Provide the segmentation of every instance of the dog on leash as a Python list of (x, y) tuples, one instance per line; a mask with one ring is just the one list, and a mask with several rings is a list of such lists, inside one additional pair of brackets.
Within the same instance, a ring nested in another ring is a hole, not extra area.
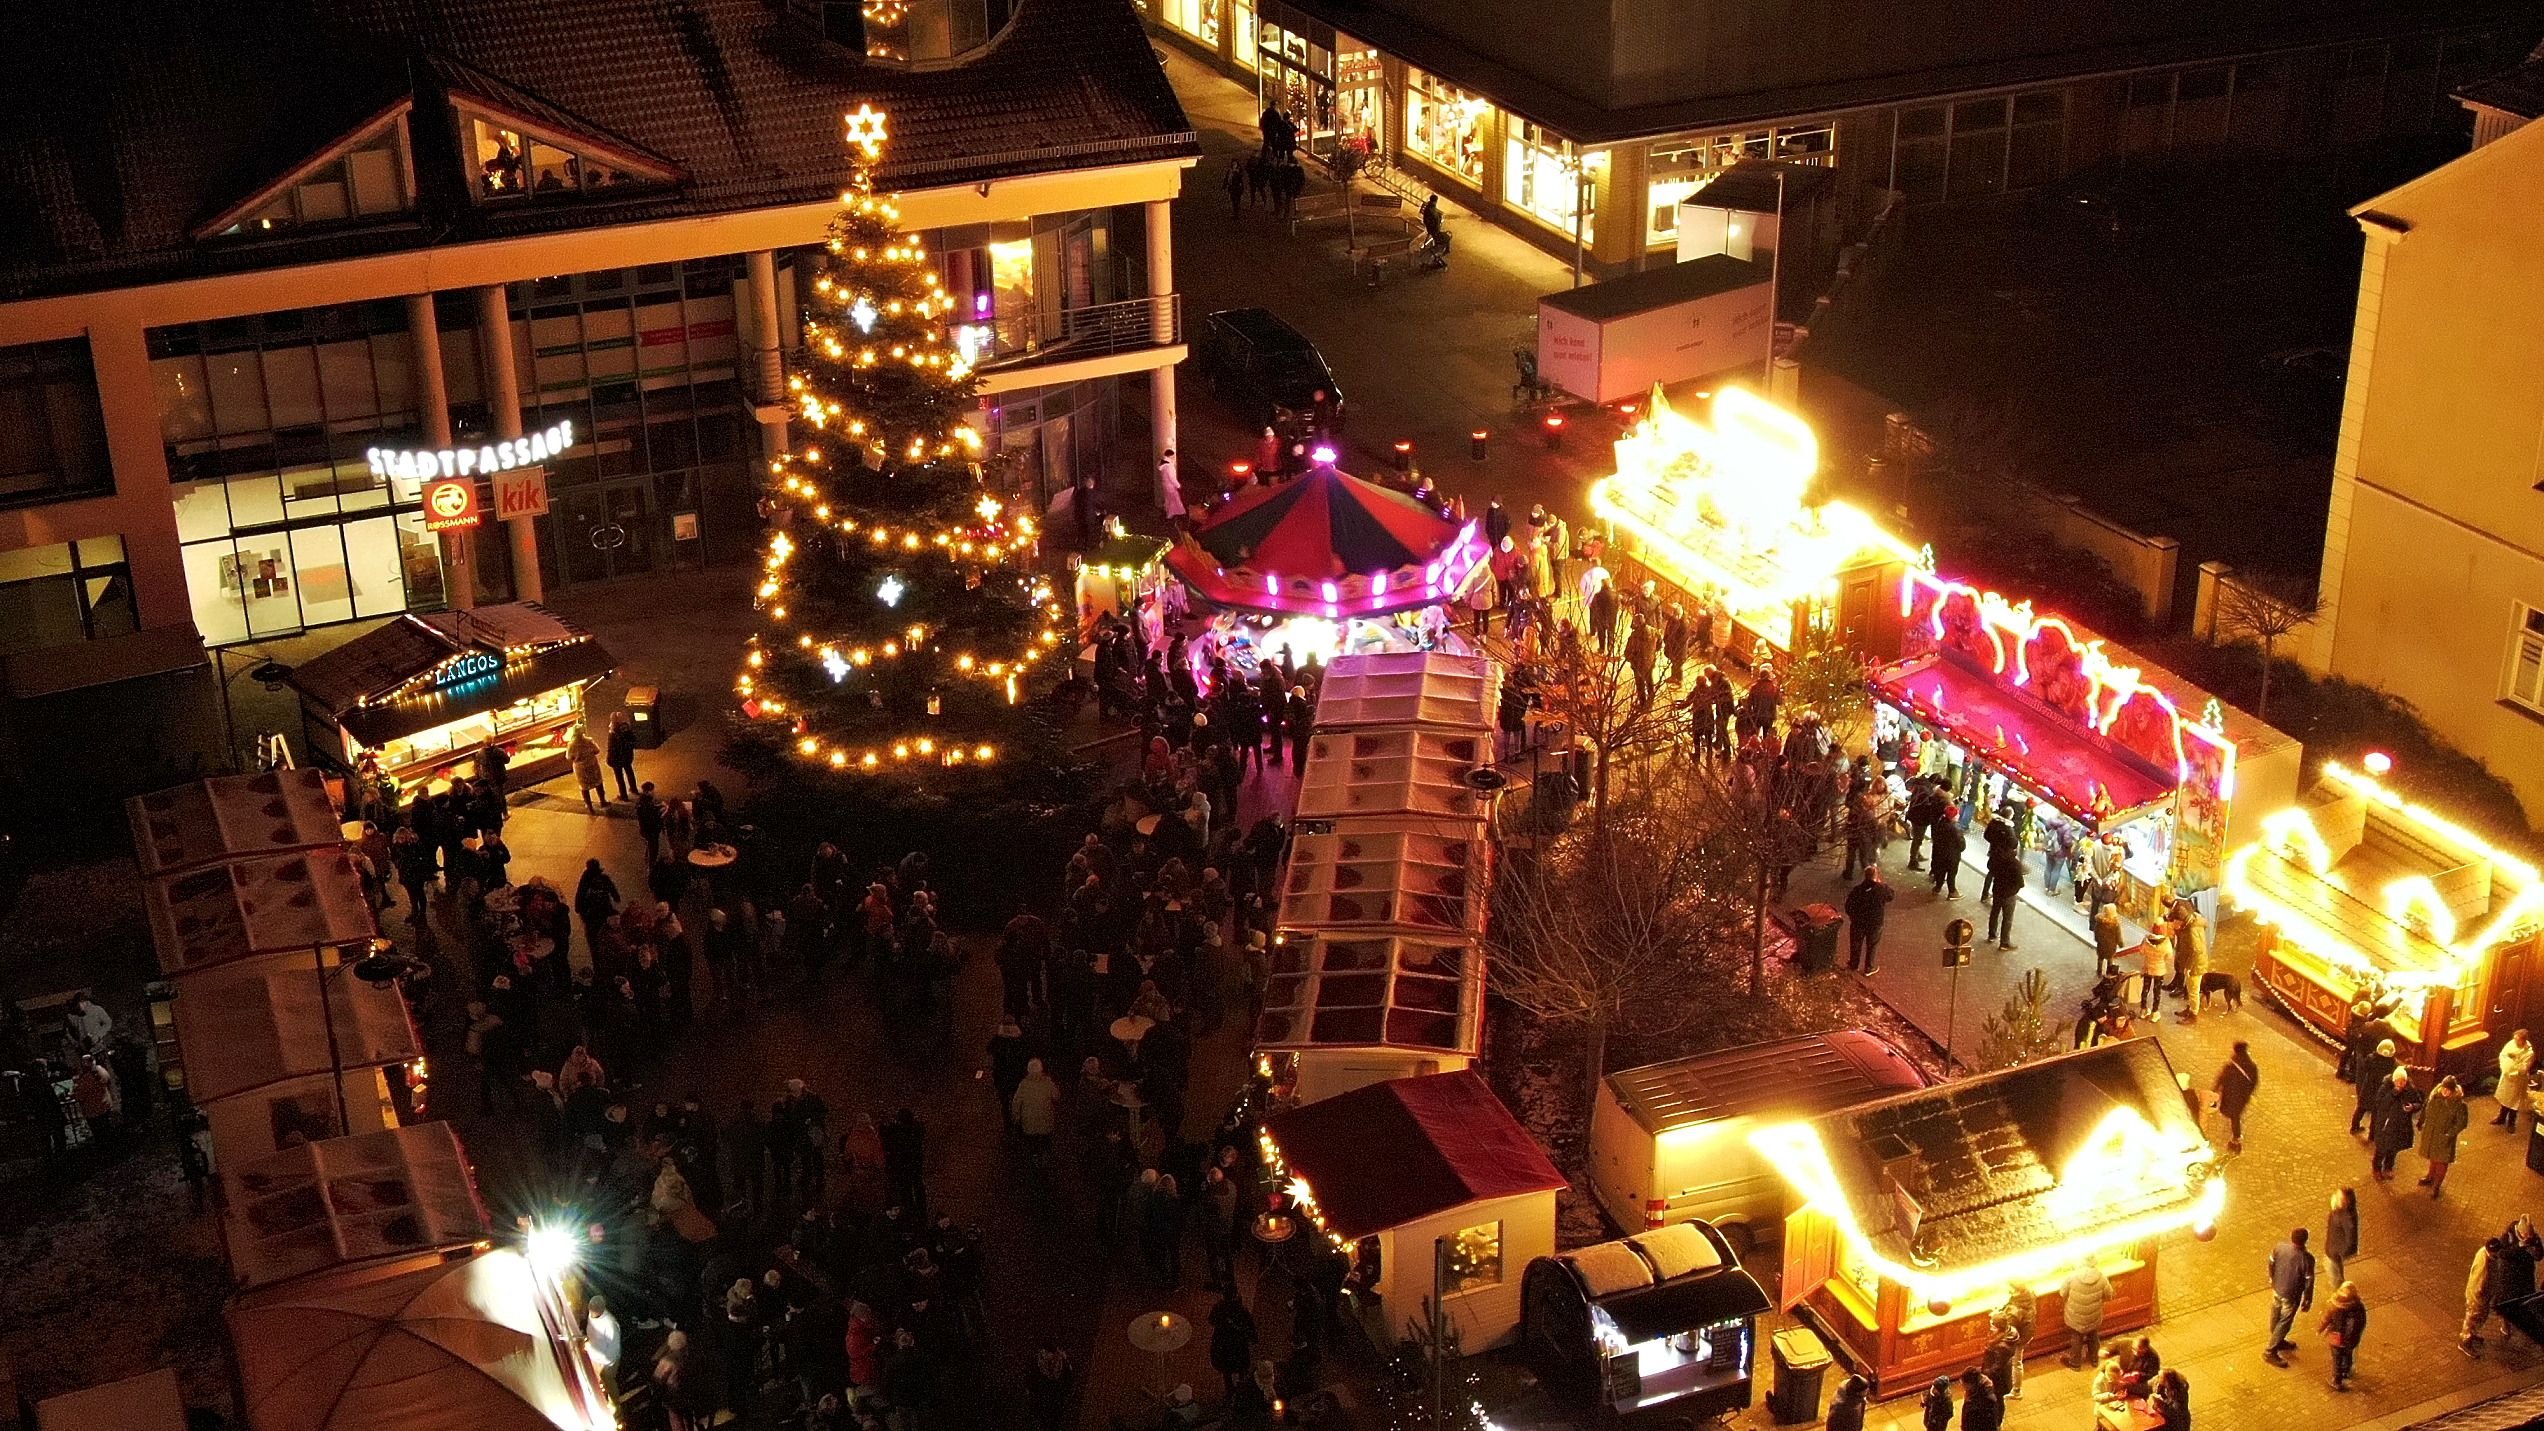
[(2212, 995), (2221, 995), (2229, 1011), (2240, 1011), (2243, 1001), (2243, 985), (2239, 976), (2223, 972), (2209, 972), (2202, 974), (2198, 991), (2197, 1006), (2203, 1012), (2207, 1011)]

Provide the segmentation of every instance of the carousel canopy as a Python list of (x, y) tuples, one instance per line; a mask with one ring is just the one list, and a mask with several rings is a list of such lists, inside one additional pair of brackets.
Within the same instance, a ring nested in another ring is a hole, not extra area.
[(145, 909), (163, 970), (178, 975), (249, 955), (308, 950), (367, 941), (376, 936), (374, 916), (349, 853), (342, 846), (233, 862), (151, 880), (144, 887)]
[(1333, 1234), (1351, 1240), (1485, 1200), (1559, 1190), (1569, 1185), (1528, 1131), (1475, 1072), (1461, 1071), (1380, 1082), (1272, 1116), (1264, 1126), (1290, 1170), (1306, 1181)]
[(126, 802), (139, 862), (145, 875), (157, 875), (224, 859), (265, 855), (334, 844), (343, 839), (342, 826), (319, 770), (287, 769), (244, 775), (211, 778), (132, 798)]
[(261, 1287), (323, 1271), (464, 1247), (487, 1237), (488, 1222), (456, 1133), (449, 1124), (434, 1122), (322, 1140), (224, 1169), (225, 1238), (234, 1274), (242, 1287)]
[(1372, 652), (1339, 657), (1330, 663), (1319, 693), (1315, 724), (1319, 731), (1364, 726), (1429, 725), (1488, 731), (1493, 727), (1500, 695), (1500, 666), (1486, 656), (1425, 652)]
[(453, 1260), (315, 1280), (240, 1297), (228, 1308), (248, 1421), (262, 1431), (583, 1431), (617, 1424), (599, 1395), (570, 1376), (567, 1355), (545, 1326), (533, 1271), (523, 1256), (507, 1247)]
[(1380, 933), (1365, 935), (1284, 933), (1273, 949), (1254, 1046), (1265, 1051), (1374, 1046), (1434, 1050), (1472, 1056), (1479, 1050), (1484, 958), (1475, 940)]
[(1471, 770), (1493, 763), (1488, 736), (1473, 734), (1398, 728), (1321, 732), (1314, 736), (1300, 782), (1296, 811), (1299, 818), (1396, 814), (1440, 817), (1465, 823), (1484, 819), (1483, 801), (1464, 779)]
[(1217, 605), (1242, 610), (1336, 618), (1378, 616), (1436, 604), (1455, 598), (1481, 570), (1485, 551), (1478, 523), (1458, 525), (1410, 496), (1323, 465), (1280, 485), (1250, 490), (1214, 514), (1168, 556), (1168, 565), (1198, 596)]
[(1283, 926), (1302, 930), (1390, 928), (1437, 934), (1474, 935), (1482, 933), (1488, 887), (1485, 869), (1487, 850), (1477, 826), (1455, 835), (1420, 829), (1422, 822), (1397, 819), (1351, 819), (1328, 822), (1336, 828), (1322, 831), (1303, 830), (1294, 841), (1278, 916)]

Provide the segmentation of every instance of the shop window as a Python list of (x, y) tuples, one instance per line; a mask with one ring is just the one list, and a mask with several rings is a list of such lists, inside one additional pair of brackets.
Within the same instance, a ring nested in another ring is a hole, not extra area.
[(0, 655), (126, 634), (139, 629), (122, 539), (111, 536), (0, 553)]
[(626, 187), (669, 182), (674, 175), (625, 155), (601, 152), (597, 146), (538, 131), (512, 121), (462, 109), (475, 195), (490, 202), (615, 191)]
[(2061, 91), (2046, 91), (2014, 96), (2006, 184), (2009, 192), (2033, 189), (2054, 179), (2063, 167), (2065, 134), (2065, 94)]
[(1945, 175), (1950, 111), (1941, 105), (1900, 111), (1896, 120), (1893, 165), (1893, 185), (1912, 204), (1937, 202), (1945, 198)]
[(2182, 72), (2177, 80), (2169, 145), (2177, 148), (2221, 143), (2227, 135), (2229, 98), (2232, 73), (2231, 67), (2219, 66)]
[(2513, 624), (2509, 655), (2506, 700), (2539, 713), (2544, 713), (2544, 610), (2519, 603), (2513, 607)]
[(1999, 97), (1984, 100), (1959, 102), (1952, 106), (1949, 170), (1946, 189), (1948, 199), (1958, 200), (1987, 197), (2003, 191), (2006, 162), (2008, 99)]
[(1256, 52), (1258, 41), (1255, 0), (1230, 0), (1234, 23), (1234, 35), (1231, 49), (1239, 65), (1246, 70), (1253, 71), (1259, 67), (1260, 62)]
[(1502, 1237), (1503, 1225), (1499, 1220), (1461, 1229), (1449, 1239), (1446, 1254), (1445, 1291), (1450, 1294), (1498, 1285), (1503, 1279)]
[(198, 236), (252, 237), (267, 233), (404, 214), (412, 210), (406, 117), (402, 110), (350, 144), (298, 172), (245, 208), (216, 217)]
[(113, 484), (89, 342), (80, 337), (40, 343), (0, 347), (0, 506), (47, 502), (105, 492)]
[[(1531, 122), (1513, 120), (1504, 158), (1503, 197), (1507, 204), (1547, 224), (1570, 233), (1588, 181), (1572, 143)], [(1581, 215), (1580, 231), (1584, 243), (1596, 241), (1589, 216)]]
[(1776, 159), (1832, 168), (1837, 161), (1833, 124), (1778, 126), (1771, 131), (1727, 134), (1684, 140), (1658, 140), (1647, 158), (1647, 246), (1675, 245), (1678, 205), (1701, 187), (1711, 175), (1744, 159)]
[(1492, 106), (1483, 97), (1471, 95), (1437, 77), (1418, 70), (1408, 70), (1405, 149), (1471, 185), (1482, 186), (1485, 174), (1485, 133)]

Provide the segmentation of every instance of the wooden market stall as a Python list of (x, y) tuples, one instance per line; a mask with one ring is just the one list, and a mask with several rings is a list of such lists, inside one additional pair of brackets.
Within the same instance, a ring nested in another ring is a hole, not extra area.
[(210, 778), (135, 797), (126, 802), (136, 856), (145, 877), (173, 873), (220, 861), (326, 847), (344, 842), (341, 817), (321, 771), (299, 768)]
[(2232, 903), (2257, 915), (2266, 928), (2254, 965), (2256, 987), (2311, 1030), (2335, 1042), (2347, 1035), (2353, 1002), (2363, 995), (2381, 1009), (2403, 1063), (2442, 1074), (2474, 1075), (2490, 1069), (2507, 1034), (2544, 1016), (2544, 993), (2535, 970), (2544, 929), (2544, 879), (2529, 861), (2493, 845), (2441, 813), (2409, 801), (2373, 776), (2327, 761), (2310, 802), (2268, 815), (2260, 838), (2236, 850), (2228, 862), (2226, 892)]
[(1485, 799), (1468, 782), (1470, 772), (1493, 763), (1492, 738), (1484, 733), (1401, 726), (1318, 731), (1312, 736), (1297, 790), (1296, 817), (1304, 821), (1348, 816), (1417, 817), (1462, 834), (1470, 827), (1479, 832), (1487, 814)]
[(1275, 937), (1253, 1045), (1280, 1107), (1311, 1103), (1385, 1080), (1466, 1068), (1480, 1050), (1484, 959), (1480, 941), (1466, 937), (1435, 937), (1388, 930), (1364, 933), (1283, 931)]
[(1282, 929), (1305, 931), (1396, 929), (1431, 935), (1480, 937), (1484, 931), (1489, 890), (1490, 852), (1480, 823), (1434, 822), (1390, 815), (1325, 820), (1301, 828), (1294, 838), (1277, 915)]
[(2158, 1040), (2125, 1040), (1757, 1131), (1751, 1141), (1791, 1184), (1800, 1205), (1787, 1219), (1780, 1304), (1814, 1324), (1841, 1358), (1888, 1397), (1977, 1363), (1990, 1335), (1989, 1317), (2019, 1281), (2040, 1299), (2035, 1355), (2062, 1344), (2061, 1286), (2081, 1258), (2098, 1262), (2114, 1284), (2103, 1327), (2110, 1334), (2154, 1321), (2159, 1242), (2170, 1233), (2212, 1231), (2225, 1194), (2218, 1158), (2186, 1109)]
[(1082, 644), (1092, 639), (1098, 622), (1109, 615), (1137, 621), (1141, 600), (1154, 596), (1170, 579), (1162, 566), (1170, 545), (1167, 540), (1130, 531), (1118, 517), (1107, 518), (1104, 536), (1094, 547), (1074, 558), (1074, 596), (1078, 636)]
[[(1820, 452), (1814, 432), (1800, 417), (1744, 389), (1726, 386), (1713, 395), (1709, 422), (1675, 412), (1656, 388), (1647, 411), (1615, 448), (1616, 471), (1590, 488), (1591, 507), (1615, 538), (1616, 551), (1672, 590), (1691, 609), (1718, 602), (1734, 628), (1714, 633), (1719, 648), (1740, 660), (1791, 650), (1814, 628), (1830, 629), (1868, 654), (1887, 655), (1896, 649), (1901, 617), (1891, 596), (1918, 554), (1857, 507), (1815, 491)], [(1635, 569), (1610, 561), (1631, 583)]]
[(1714, 1417), (1745, 1410), (1753, 1401), (1757, 1318), (1773, 1305), (1721, 1232), (1705, 1221), (1688, 1221), (1532, 1261), (1525, 1274), (1522, 1345), (1541, 1382), (1568, 1409), (1591, 1412), (1593, 1425), (1635, 1424), (1663, 1417)]
[(1409, 1324), (1424, 1324), (1435, 1288), (1465, 1354), (1493, 1349), (1514, 1340), (1521, 1318), (1521, 1269), (1554, 1250), (1555, 1193), (1569, 1184), (1477, 1073), (1456, 1071), (1374, 1084), (1267, 1118), (1258, 1139), (1267, 1173), (1285, 1185), (1314, 1232), (1354, 1266), (1345, 1294), (1376, 1346), (1392, 1347)]
[(1494, 728), (1502, 681), (1501, 664), (1487, 656), (1436, 651), (1374, 652), (1338, 657), (1327, 666), (1315, 713), (1315, 728), (1320, 732), (1376, 727), (1435, 727), (1486, 734)]
[(569, 770), (571, 734), (586, 719), (585, 692), (612, 671), (615, 660), (590, 635), (532, 602), (401, 616), (291, 670), (287, 679), (300, 698), (309, 750), (336, 768), (410, 787), (444, 788), (489, 746), (501, 746), (511, 758), (511, 780), (525, 785)]
[(143, 890), (144, 908), (164, 971), (175, 976), (249, 956), (290, 953), (307, 960), (321, 950), (326, 960), (358, 958), (378, 935), (373, 912), (349, 852), (339, 846), (228, 862), (148, 881)]
[(304, 956), (268, 954), (202, 968), (182, 981), (176, 1023), (189, 1097), (210, 1121), (215, 1146), (224, 1159), (255, 1157), (318, 1139), (390, 1128), (422, 1116), (425, 1058), (404, 997), (394, 983), (375, 987), (339, 964), (315, 964)]
[(490, 1225), (457, 1133), (448, 1123), (432, 1122), (303, 1143), (262, 1157), (233, 1159), (219, 1171), (223, 1194), (221, 1232), (235, 1282), (243, 1290), (289, 1283), (317, 1274), (464, 1249), (489, 1239)]

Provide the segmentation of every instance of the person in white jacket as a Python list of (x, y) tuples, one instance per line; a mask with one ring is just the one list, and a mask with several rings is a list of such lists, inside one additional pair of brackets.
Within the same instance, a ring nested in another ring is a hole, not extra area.
[(2073, 1370), (2095, 1365), (2100, 1359), (2100, 1337), (2107, 1304), (2113, 1291), (2110, 1281), (2092, 1257), (2080, 1259), (2062, 1286), (2062, 1319), (2072, 1338), (2063, 1362)]
[(2536, 1050), (2526, 1029), (2520, 1028), (2513, 1033), (2498, 1055), (2499, 1080), (2494, 1095), (2500, 1110), (2493, 1123), (2513, 1131), (2517, 1129), (2520, 1115), (2528, 1110), (2532, 1103), (2532, 1079), (2536, 1062)]

